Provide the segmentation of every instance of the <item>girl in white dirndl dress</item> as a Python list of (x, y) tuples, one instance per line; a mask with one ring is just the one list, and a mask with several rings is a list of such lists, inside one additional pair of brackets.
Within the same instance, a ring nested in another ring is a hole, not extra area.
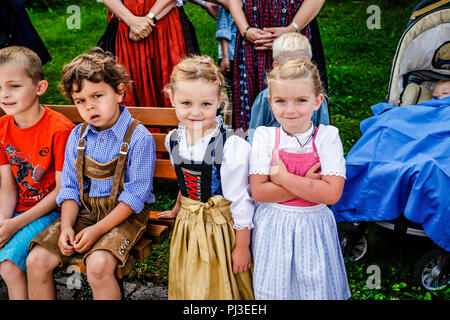
[(345, 180), (345, 161), (337, 127), (320, 125), (317, 129), (311, 122), (312, 112), (320, 107), (323, 96), (320, 89), (320, 80), (315, 66), (307, 61), (298, 59), (288, 61), (273, 70), (269, 76), (270, 103), (275, 116), (282, 127), (258, 127), (255, 133), (252, 148), (250, 170), (250, 185), (253, 198), (257, 201), (254, 217), (254, 228), (252, 232), (252, 251), (254, 262), (253, 284), (255, 299), (302, 299), (323, 300), (348, 299), (350, 295), (347, 278), (334, 216), (327, 205), (337, 202), (341, 196)]

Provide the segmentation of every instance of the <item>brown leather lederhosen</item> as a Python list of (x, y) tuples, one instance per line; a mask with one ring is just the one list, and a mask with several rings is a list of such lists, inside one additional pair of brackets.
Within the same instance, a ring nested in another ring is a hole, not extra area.
[[(93, 225), (107, 215), (117, 206), (119, 193), (123, 190), (124, 178), (124, 169), (126, 169), (128, 149), (132, 134), (135, 128), (139, 123), (137, 120), (133, 120), (126, 132), (125, 136), (120, 148), (119, 156), (105, 164), (101, 164), (85, 155), (85, 141), (82, 137), (88, 123), (84, 123), (81, 128), (79, 141), (77, 147), (77, 157), (74, 166), (76, 168), (82, 206), (73, 228), (76, 234), (85, 228)], [(140, 238), (146, 230), (146, 225), (149, 215), (149, 207), (146, 205), (140, 214), (133, 213), (124, 221), (120, 224), (101, 236), (94, 245), (83, 254), (83, 261), (91, 253), (98, 250), (107, 250), (120, 261), (119, 265), (124, 266), (129, 255), (130, 250)], [(45, 248), (59, 257), (61, 261), (60, 266), (67, 265), (71, 258), (62, 255), (58, 246), (61, 222), (60, 218), (44, 230), (30, 242), (29, 249), (31, 250), (34, 244), (38, 244)], [(110, 195), (106, 197), (89, 197), (84, 188), (83, 176), (96, 180), (113, 179)]]

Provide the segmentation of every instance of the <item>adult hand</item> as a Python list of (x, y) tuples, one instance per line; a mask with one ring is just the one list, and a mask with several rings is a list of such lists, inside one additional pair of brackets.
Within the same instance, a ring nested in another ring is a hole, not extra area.
[(216, 20), (217, 20), (218, 14), (219, 6), (220, 5), (209, 2), (205, 2), (204, 6), (203, 6), (204, 8), (210, 16)]
[(233, 273), (236, 274), (242, 273), (250, 269), (251, 267), (251, 255), (250, 250), (248, 246), (235, 246), (235, 247), (232, 252), (232, 261)]
[(11, 219), (7, 219), (2, 221), (0, 221), (0, 248), (2, 248), (14, 235), (18, 230), (17, 226), (14, 219), (12, 217)]
[(141, 17), (139, 16), (134, 16), (134, 17), (129, 25), (130, 31), (129, 36), (131, 40), (138, 41), (143, 39), (149, 36), (152, 31), (152, 27), (153, 21), (152, 23), (151, 19), (146, 16)]
[(263, 39), (259, 39), (255, 41), (256, 48), (254, 49), (259, 50), (270, 50), (272, 49), (273, 41), (282, 35), (282, 34), (295, 31), (292, 26), (288, 26), (286, 27), (275, 27), (263, 28), (263, 32), (264, 31), (270, 34)]
[(61, 233), (58, 241), (58, 245), (60, 249), (60, 250), (64, 256), (69, 256), (73, 254), (74, 252), (74, 246), (75, 231), (71, 228), (65, 228), (61, 230)]
[(270, 32), (264, 31), (261, 29), (252, 27), (246, 30), (246, 40), (250, 41), (252, 43), (256, 44), (256, 41), (262, 41), (271, 39), (272, 35)]
[(74, 243), (74, 250), (80, 253), (82, 253), (86, 251), (90, 248), (91, 248), (101, 235), (99, 231), (97, 229), (95, 225), (86, 228), (82, 230), (75, 236)]

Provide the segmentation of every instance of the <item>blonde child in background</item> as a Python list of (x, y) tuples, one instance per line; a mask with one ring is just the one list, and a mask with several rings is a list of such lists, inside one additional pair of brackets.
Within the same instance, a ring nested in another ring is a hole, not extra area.
[(170, 248), (168, 299), (253, 299), (250, 271), (251, 264), (250, 237), (254, 207), (249, 191), (248, 178), (248, 164), (250, 145), (244, 140), (224, 129), (221, 117), (216, 114), (223, 97), (223, 76), (210, 57), (196, 56), (183, 59), (173, 70), (170, 83), (166, 89), (180, 122), (179, 127), (168, 134), (165, 143), (176, 171), (180, 192), (175, 206), (172, 210), (160, 213), (161, 218), (176, 217)]
[[(268, 78), (270, 104), (274, 115), (282, 127), (257, 127), (253, 140), (250, 167), (250, 180), (251, 194), (257, 202), (254, 217), (255, 228), (252, 233), (252, 250), (254, 262), (253, 285), (256, 299), (348, 299), (350, 295), (339, 239), (333, 213), (327, 206), (338, 201), (342, 193), (345, 180), (345, 163), (342, 146), (337, 128), (320, 124), (317, 128), (311, 121), (313, 111), (319, 108), (323, 99), (322, 89), (319, 74), (315, 65), (304, 59), (292, 59), (273, 69)], [(314, 173), (320, 167), (321, 173)]]
[[(312, 58), (312, 50), (308, 38), (299, 33), (294, 32), (290, 32), (282, 35), (278, 38), (274, 40), (272, 48), (273, 64), (273, 68), (284, 62), (291, 59), (305, 59), (310, 61)], [(248, 137), (249, 143), (252, 143), (253, 136), (256, 128), (260, 126), (275, 127), (281, 126), (274, 116), (269, 103), (269, 88), (266, 88), (257, 95), (251, 109), (251, 115), (249, 124)], [(319, 124), (329, 125), (330, 123), (327, 100), (324, 98), (319, 109), (313, 112), (312, 121), (314, 125), (319, 126)]]
[(61, 114), (40, 104), (39, 99), (46, 91), (48, 84), (44, 77), (41, 60), (36, 53), (26, 47), (12, 46), (0, 50), (0, 107), (7, 114), (0, 119), (0, 172), (1, 176), (0, 199), (1, 203), (0, 240), (0, 273), (8, 288), (9, 300), (28, 299), (28, 290), (26, 261), (28, 254), (28, 244), (33, 238), (61, 215), (57, 209), (56, 198), (60, 189), (61, 173), (63, 166), (66, 141), (74, 124)]

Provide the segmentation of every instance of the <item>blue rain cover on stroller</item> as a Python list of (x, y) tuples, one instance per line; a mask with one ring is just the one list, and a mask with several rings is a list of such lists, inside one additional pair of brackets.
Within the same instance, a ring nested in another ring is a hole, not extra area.
[(427, 101), (418, 105), (398, 107), (385, 103), (380, 103), (372, 106), (373, 116), (361, 122), (362, 136), (349, 153), (346, 159), (346, 181), (343, 194), (339, 202), (332, 207), (337, 221), (379, 221), (395, 219), (403, 213), (410, 221), (422, 224), (425, 232), (435, 243), (450, 252), (450, 97), (442, 99)]

